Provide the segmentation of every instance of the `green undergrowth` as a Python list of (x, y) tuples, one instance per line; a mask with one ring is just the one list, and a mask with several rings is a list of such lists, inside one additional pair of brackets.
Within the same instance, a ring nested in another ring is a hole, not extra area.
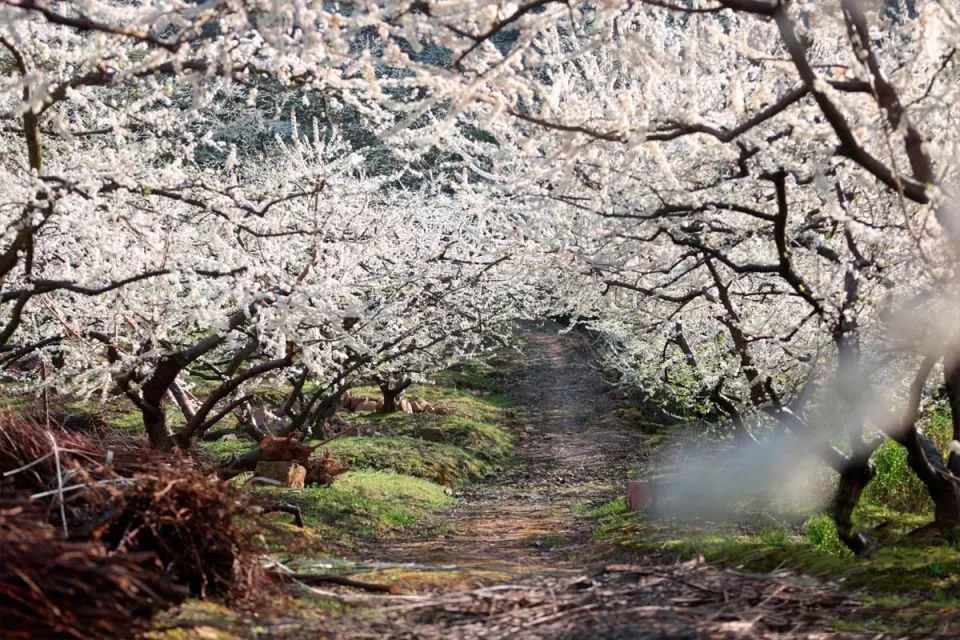
[(143, 640), (248, 640), (252, 638), (267, 638), (275, 640), (310, 637), (326, 638), (329, 616), (345, 610), (346, 606), (333, 599), (325, 598), (305, 592), (298, 592), (294, 595), (286, 594), (271, 594), (269, 607), (247, 604), (237, 608), (231, 608), (222, 603), (210, 600), (191, 599), (176, 608), (160, 613), (154, 621), (154, 629), (143, 634)]
[[(877, 449), (872, 458), (877, 467), (877, 474), (867, 487), (861, 499), (863, 503), (910, 513), (930, 513), (932, 506), (924, 485), (909, 467), (905, 448), (888, 439)], [(923, 431), (937, 446), (946, 459), (948, 446), (952, 436), (952, 427), (949, 406), (942, 402), (935, 404), (922, 423)]]
[[(771, 504), (750, 508), (748, 499), (730, 509), (721, 522), (706, 518), (660, 519), (628, 512), (623, 498), (606, 503), (590, 512), (596, 523), (595, 538), (641, 554), (687, 559), (701, 556), (708, 561), (752, 571), (768, 571), (783, 568), (835, 581), (865, 604), (864, 619), (837, 621), (836, 630), (936, 633), (942, 630), (943, 620), (960, 618), (960, 545), (907, 535), (932, 521), (932, 504), (922, 483), (909, 468), (904, 448), (888, 439), (873, 454), (878, 472), (861, 497), (854, 515), (855, 528), (871, 540), (875, 548), (865, 556), (855, 557), (839, 539), (832, 519), (809, 505), (830, 496), (837, 480), (836, 475), (826, 471), (811, 483), (819, 495), (775, 509)], [(682, 467), (674, 455), (696, 440), (704, 425), (651, 425), (641, 408), (623, 407), (618, 420), (646, 431), (648, 454), (634, 471), (634, 477), (647, 478)], [(919, 425), (945, 455), (952, 433), (949, 409), (945, 403), (935, 403)]]
[[(357, 543), (388, 537), (404, 529), (420, 523), (427, 515), (453, 504), (454, 500), (443, 486), (423, 479), (386, 471), (349, 471), (339, 476), (330, 487), (308, 487), (304, 489), (277, 488), (273, 487), (256, 489), (264, 497), (294, 504), (301, 508), (306, 524), (313, 529), (313, 535), (322, 543), (328, 543), (331, 549), (337, 547), (349, 547)], [(269, 516), (277, 522), (287, 523), (291, 517), (284, 514)]]
[(429, 480), (442, 485), (453, 486), (481, 478), (499, 468), (494, 460), (451, 444), (430, 442), (416, 437), (398, 436), (356, 437), (342, 438), (332, 442), (327, 447), (334, 458), (347, 464), (352, 468), (390, 470), (396, 473)]
[[(455, 486), (480, 479), (500, 470), (507, 460), (515, 439), (505, 424), (515, 415), (508, 400), (501, 396), (482, 390), (454, 387), (448, 375), (444, 384), (416, 385), (407, 390), (406, 397), (421, 397), (436, 405), (453, 409), (453, 415), (360, 412), (339, 414), (362, 435), (340, 437), (324, 445), (336, 459), (357, 470), (387, 470), (449, 486)], [(205, 454), (216, 461), (222, 462), (246, 452), (254, 443), (242, 440), (222, 440), (201, 444)], [(375, 396), (380, 392), (374, 387), (359, 387), (353, 394)], [(479, 375), (472, 369), (466, 369), (470, 374), (467, 378), (476, 382)], [(320, 440), (309, 440), (307, 444), (318, 444)]]
[[(503, 385), (487, 365), (472, 364), (441, 375), (437, 384), (415, 385), (408, 390), (405, 397), (421, 397), (434, 404), (453, 409), (452, 415), (361, 412), (339, 414), (353, 427), (356, 434), (328, 441), (316, 455), (325, 450), (351, 469), (328, 487), (309, 487), (305, 489), (273, 488), (258, 489), (265, 497), (299, 505), (310, 528), (310, 543), (317, 550), (342, 550), (390, 536), (410, 527), (422, 526), (426, 516), (454, 503), (451, 488), (492, 475), (506, 465), (515, 439), (507, 426), (514, 416), (509, 400), (492, 392)], [(227, 439), (201, 444), (207, 457), (222, 462), (249, 450), (253, 442)], [(284, 535), (268, 535), (268, 542), (279, 550), (294, 533), (288, 514), (271, 516)], [(353, 390), (354, 395), (379, 396), (376, 387), (363, 387)], [(434, 518), (432, 526), (442, 526), (442, 522)]]
[[(884, 612), (876, 615), (874, 630), (901, 629), (913, 625), (916, 631), (936, 631), (937, 616), (947, 610), (956, 616), (960, 606), (960, 548), (944, 543), (904, 539), (905, 534), (930, 521), (928, 517), (865, 505), (855, 513), (856, 526), (871, 533), (874, 539), (886, 542), (865, 557), (857, 557), (850, 553), (837, 537), (832, 520), (824, 514), (817, 514), (802, 520), (794, 514), (781, 515), (780, 520), (768, 514), (741, 514), (743, 518), (722, 522), (683, 519), (658, 519), (628, 512), (624, 499), (620, 498), (596, 508), (591, 514), (597, 523), (595, 537), (641, 554), (652, 554), (685, 559), (701, 557), (710, 562), (761, 572), (785, 568), (835, 581), (845, 589), (853, 590), (862, 602)], [(893, 604), (899, 600), (912, 602), (909, 617)]]

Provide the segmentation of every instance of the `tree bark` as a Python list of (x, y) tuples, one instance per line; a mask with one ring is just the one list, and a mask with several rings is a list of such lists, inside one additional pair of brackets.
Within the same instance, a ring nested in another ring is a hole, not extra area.
[[(280, 437), (292, 436), (309, 424), (322, 424), (323, 420), (332, 416), (336, 411), (342, 396), (349, 387), (345, 385), (337, 388), (333, 393), (325, 395), (318, 392), (309, 400), (299, 414), (293, 418), (281, 429), (275, 434)], [(261, 450), (258, 446), (219, 468), (219, 474), (221, 478), (228, 479), (235, 476), (244, 471), (255, 469), (261, 454)]]
[(140, 391), (140, 407), (145, 429), (151, 448), (163, 450), (171, 450), (174, 444), (172, 433), (167, 424), (164, 406), (164, 400), (184, 365), (177, 357), (165, 357), (158, 362), (153, 373), (143, 384)]
[(145, 401), (141, 409), (142, 418), (150, 446), (155, 449), (162, 450), (170, 450), (173, 444), (172, 433), (169, 428), (166, 421), (166, 415), (161, 401), (158, 405), (150, 404)]
[(397, 400), (406, 389), (412, 384), (412, 380), (405, 378), (394, 385), (388, 380), (380, 383), (379, 385), (383, 398), (383, 404), (382, 413), (392, 413), (398, 410)]
[(948, 470), (955, 476), (960, 477), (960, 351), (946, 356), (944, 362), (944, 376), (948, 402), (951, 410), (952, 432), (952, 441), (947, 463)]
[(907, 463), (924, 484), (934, 505), (934, 522), (946, 528), (960, 525), (960, 479), (948, 470), (935, 443), (914, 428), (907, 433), (901, 443), (908, 451)]
[(869, 542), (861, 533), (855, 532), (852, 520), (852, 515), (863, 491), (876, 473), (876, 466), (870, 461), (869, 457), (852, 459), (847, 467), (840, 472), (840, 479), (831, 506), (831, 514), (837, 528), (838, 537), (853, 553), (858, 555), (862, 553), (868, 548)]

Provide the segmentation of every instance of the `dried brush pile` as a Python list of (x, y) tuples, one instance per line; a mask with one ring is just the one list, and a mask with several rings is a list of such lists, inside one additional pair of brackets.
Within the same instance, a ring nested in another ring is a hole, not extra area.
[(187, 586), (192, 595), (203, 597), (218, 595), (243, 598), (262, 587), (264, 576), (255, 549), (238, 521), (241, 516), (248, 515), (246, 504), (234, 488), (194, 471), (162, 471), (150, 476), (142, 475), (121, 494), (120, 505), (107, 514), (95, 535), (112, 551), (120, 553), (136, 553), (148, 550), (156, 555), (167, 577), (175, 583)]
[[(38, 493), (59, 490), (60, 484), (78, 486), (85, 483), (85, 488), (96, 490), (112, 485), (121, 485), (140, 474), (153, 472), (157, 470), (190, 467), (189, 459), (171, 459), (170, 455), (148, 448), (139, 440), (126, 436), (106, 436), (68, 431), (55, 422), (48, 428), (35, 421), (22, 419), (6, 414), (0, 414), (0, 468), (3, 472), (4, 486)], [(90, 501), (93, 497), (86, 491), (80, 493), (79, 501)], [(61, 495), (65, 502), (70, 502), (75, 489)]]
[[(220, 596), (235, 600), (263, 594), (270, 581), (260, 566), (259, 555), (241, 521), (253, 512), (237, 490), (195, 468), (188, 460), (159, 454), (128, 438), (107, 440), (0, 415), (0, 488), (11, 517), (4, 517), (0, 595), (3, 601), (2, 637), (127, 637), (115, 630), (139, 627), (126, 618), (145, 620), (157, 610), (178, 602), (188, 594), (200, 597)], [(49, 631), (35, 632), (30, 636), (29, 628)]]
[(181, 602), (187, 596), (187, 590), (170, 582), (158, 570), (154, 554), (110, 554), (100, 543), (64, 541), (56, 528), (38, 520), (27, 497), (23, 496), (0, 507), (0, 601), (3, 611), (0, 627), (4, 638), (16, 639), (57, 638), (129, 638), (146, 629), (150, 619), (157, 611)]

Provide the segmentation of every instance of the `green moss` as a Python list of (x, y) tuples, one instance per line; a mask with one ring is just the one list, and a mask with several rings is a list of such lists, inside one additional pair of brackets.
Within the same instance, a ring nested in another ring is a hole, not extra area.
[(826, 554), (839, 557), (846, 557), (852, 554), (839, 538), (835, 522), (828, 514), (815, 514), (804, 523), (803, 530), (812, 545), (820, 551)]
[[(837, 537), (833, 522), (825, 515), (811, 516), (802, 527), (760, 525), (741, 522), (719, 523), (715, 522), (656, 520), (628, 512), (621, 498), (594, 510), (593, 515), (597, 522), (596, 536), (638, 552), (674, 555), (684, 559), (702, 556), (708, 561), (740, 567), (753, 571), (771, 571), (781, 567), (837, 581), (846, 588), (857, 591), (858, 597), (874, 604), (897, 594), (908, 599), (922, 597), (926, 605), (914, 611), (908, 621), (920, 631), (935, 628), (923, 625), (935, 619), (930, 613), (956, 605), (960, 599), (960, 550), (955, 546), (904, 541), (880, 547), (866, 557), (857, 557), (847, 551)], [(892, 537), (900, 536), (924, 523), (925, 517), (876, 508), (865, 508), (858, 511), (856, 517), (858, 528), (882, 530)]]
[(395, 568), (374, 570), (352, 575), (354, 579), (395, 586), (403, 593), (431, 591), (463, 591), (508, 581), (513, 577), (509, 574), (500, 571), (455, 567), (431, 567), (427, 569)]
[[(256, 490), (269, 497), (298, 505), (302, 510), (306, 523), (317, 529), (319, 534), (331, 543), (349, 546), (360, 541), (388, 536), (418, 523), (431, 513), (454, 503), (442, 486), (423, 479), (384, 471), (352, 471), (340, 476), (330, 487), (310, 487), (300, 490), (281, 488), (263, 488)], [(288, 520), (289, 516), (276, 515), (276, 521)]]
[(594, 538), (598, 540), (605, 540), (613, 538), (618, 538), (620, 533), (631, 519), (625, 498), (619, 497), (603, 504), (589, 512), (589, 516), (597, 522)]
[[(874, 453), (873, 460), (877, 467), (877, 474), (867, 487), (861, 501), (868, 505), (890, 508), (909, 513), (931, 513), (932, 503), (923, 484), (907, 464), (907, 451), (894, 441), (887, 440)], [(923, 421), (922, 426), (924, 432), (937, 446), (943, 456), (947, 456), (947, 448), (952, 437), (952, 428), (949, 406), (944, 402), (938, 402)]]
[[(361, 412), (340, 414), (364, 433), (377, 432), (384, 436), (366, 436), (338, 439), (329, 444), (330, 451), (340, 459), (358, 468), (369, 469), (387, 469), (447, 484), (455, 484), (477, 479), (495, 470), (503, 463), (514, 443), (514, 437), (503, 425), (508, 400), (492, 394), (479, 396), (468, 390), (435, 385), (416, 385), (407, 392), (408, 397), (417, 396), (439, 405), (451, 408), (456, 412), (452, 415), (392, 413), (388, 414)], [(245, 452), (254, 444), (242, 439), (237, 441), (218, 441), (201, 443), (201, 447), (214, 461), (221, 462)], [(375, 387), (361, 387), (353, 391), (357, 395), (376, 396), (379, 392)], [(429, 440), (424, 438), (425, 429), (429, 434)]]
[(502, 354), (485, 362), (476, 361), (454, 366), (434, 375), (434, 381), (439, 385), (452, 388), (463, 388), (495, 392), (501, 390), (510, 372), (518, 366), (518, 357), (514, 354)]
[[(208, 638), (212, 640), (238, 640), (245, 626), (242, 614), (223, 605), (209, 600), (190, 599), (175, 609), (160, 613), (154, 621), (154, 625), (158, 630), (146, 633), (144, 637), (150, 640), (188, 640), (196, 638)], [(266, 631), (262, 626), (259, 630)]]
[[(439, 383), (435, 384), (423, 384), (413, 385), (404, 392), (403, 398), (419, 397), (438, 405), (451, 408), (455, 411), (455, 416), (480, 421), (493, 421), (498, 420), (503, 409), (511, 407), (511, 402), (506, 396), (488, 391), (454, 387)], [(351, 417), (365, 417), (385, 423), (411, 415), (398, 412), (393, 414), (368, 413), (347, 414)], [(355, 395), (379, 398), (381, 393), (377, 387), (357, 387), (351, 391)], [(415, 417), (427, 417), (431, 414), (416, 414)], [(448, 416), (432, 416), (436, 417), (450, 417)]]
[(354, 437), (342, 438), (329, 443), (328, 448), (334, 458), (348, 464), (352, 468), (374, 470), (389, 470), (402, 474), (428, 479), (434, 482), (450, 486), (482, 477), (494, 469), (490, 461), (454, 445), (433, 442), (405, 436), (386, 436), (382, 437)]
[(296, 596), (284, 593), (271, 594), (270, 607), (244, 607), (233, 609), (215, 601), (192, 599), (188, 600), (178, 607), (160, 613), (153, 621), (154, 629), (143, 634), (144, 640), (237, 640), (253, 638), (290, 638), (281, 630), (294, 626), (301, 631), (299, 637), (309, 629), (314, 633), (314, 637), (326, 637), (322, 632), (330, 615), (342, 612), (347, 608), (343, 603), (336, 600), (298, 591)]

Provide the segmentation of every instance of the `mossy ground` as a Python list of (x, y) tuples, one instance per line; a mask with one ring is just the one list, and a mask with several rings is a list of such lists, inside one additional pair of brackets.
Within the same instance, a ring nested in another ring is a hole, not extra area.
[(179, 607), (162, 613), (156, 618), (154, 629), (143, 636), (144, 640), (247, 640), (253, 638), (261, 638), (273, 640), (298, 640), (305, 637), (325, 638), (330, 615), (344, 611), (347, 607), (338, 601), (309, 593), (301, 593), (296, 596), (272, 593), (269, 607), (247, 606), (241, 609), (233, 609), (215, 601), (191, 599)]
[[(705, 560), (753, 571), (769, 571), (782, 568), (833, 580), (865, 605), (862, 618), (835, 621), (836, 631), (915, 633), (939, 633), (947, 619), (960, 619), (960, 547), (957, 543), (912, 539), (907, 534), (932, 521), (932, 504), (925, 489), (907, 465), (905, 449), (888, 440), (873, 455), (878, 472), (862, 496), (854, 517), (855, 526), (877, 544), (877, 548), (865, 556), (855, 557), (838, 538), (832, 519), (814, 506), (792, 504), (751, 507), (747, 501), (736, 505), (721, 521), (689, 518), (661, 518), (628, 512), (624, 498), (605, 503), (590, 514), (596, 522), (595, 538), (641, 554), (657, 554), (686, 559), (702, 556)], [(648, 440), (649, 455), (636, 471), (639, 478), (658, 474), (658, 452), (674, 448), (691, 435), (679, 429), (650, 424), (641, 408), (622, 407), (618, 419), (650, 433)], [(949, 408), (937, 403), (922, 420), (923, 431), (945, 452), (951, 436)], [(837, 476), (826, 472), (812, 481), (821, 493), (829, 496)]]
[[(474, 588), (505, 580), (504, 574), (477, 569), (423, 570), (396, 568), (356, 571), (356, 565), (341, 558), (412, 529), (425, 536), (442, 536), (444, 524), (443, 516), (430, 518), (457, 503), (452, 488), (486, 477), (508, 464), (515, 437), (508, 427), (516, 410), (506, 398), (491, 392), (503, 386), (498, 370), (486, 364), (474, 364), (438, 374), (436, 383), (412, 386), (406, 393), (455, 410), (454, 415), (413, 414), (345, 413), (341, 415), (366, 435), (338, 438), (325, 446), (335, 458), (350, 465), (350, 471), (336, 478), (331, 486), (300, 489), (265, 487), (256, 489), (260, 497), (299, 505), (307, 527), (294, 527), (288, 514), (270, 514), (270, 527), (256, 531), (265, 547), (291, 568), (312, 572), (347, 573), (354, 579), (393, 586), (410, 593)], [(259, 625), (258, 616), (192, 600), (184, 608), (168, 616), (170, 625), (185, 625), (150, 636), (160, 640), (206, 637), (228, 640), (247, 636)], [(298, 625), (316, 626), (322, 638), (323, 619), (345, 606), (335, 600), (308, 595), (290, 599), (276, 607)], [(244, 440), (222, 440), (199, 445), (210, 461), (222, 461), (245, 452), (254, 444)], [(376, 396), (379, 392), (373, 387), (354, 390), (359, 395)], [(422, 429), (430, 429), (430, 440), (420, 437)], [(274, 619), (265, 626), (276, 632), (278, 625)]]
[[(360, 412), (340, 414), (363, 435), (338, 438), (325, 445), (334, 457), (357, 469), (388, 470), (453, 486), (489, 475), (504, 464), (514, 443), (514, 436), (506, 426), (515, 413), (506, 397), (485, 392), (481, 395), (475, 389), (451, 386), (452, 373), (441, 376), (445, 384), (414, 385), (405, 395), (426, 398), (429, 402), (454, 409), (453, 415)], [(249, 450), (252, 443), (241, 440), (221, 440), (202, 444), (203, 451), (215, 461), (223, 461)], [(374, 387), (361, 387), (355, 390), (355, 394), (375, 396), (379, 393)], [(479, 375), (473, 372), (469, 378), (476, 379)]]
[[(595, 511), (598, 538), (643, 554), (671, 555), (684, 559), (701, 556), (708, 561), (759, 572), (785, 568), (835, 581), (866, 605), (864, 620), (846, 621), (842, 630), (892, 631), (936, 633), (945, 615), (957, 616), (960, 611), (960, 550), (956, 546), (905, 541), (881, 547), (866, 557), (854, 557), (839, 542), (829, 520), (822, 516), (811, 517), (800, 527), (784, 524), (779, 527), (759, 524), (757, 520), (735, 523), (649, 519), (627, 512), (625, 502), (620, 498)], [(892, 531), (908, 529), (925, 522), (925, 518), (881, 511), (860, 514), (861, 521), (878, 522)]]
[[(265, 496), (297, 505), (301, 508), (307, 526), (311, 528), (313, 534), (332, 547), (333, 543), (342, 548), (385, 537), (416, 524), (428, 514), (453, 504), (454, 500), (444, 487), (424, 479), (387, 471), (356, 470), (340, 475), (330, 487), (308, 487), (304, 489), (264, 488), (256, 490)], [(271, 517), (280, 522), (287, 522), (290, 517), (279, 514)]]
[[(311, 530), (309, 537), (314, 550), (344, 551), (422, 524), (427, 515), (453, 505), (452, 488), (489, 476), (506, 465), (515, 439), (508, 426), (514, 413), (509, 400), (490, 391), (502, 387), (499, 371), (486, 364), (472, 364), (439, 374), (437, 383), (412, 386), (406, 393), (455, 410), (452, 415), (361, 412), (340, 414), (363, 435), (347, 436), (330, 441), (323, 447), (336, 459), (347, 464), (351, 470), (336, 479), (330, 487), (311, 487), (301, 490), (282, 488), (257, 489), (262, 495), (278, 500), (299, 505)], [(242, 440), (222, 440), (201, 444), (205, 456), (220, 462), (248, 451), (253, 443)], [(289, 515), (272, 516), (286, 543), (292, 535)], [(376, 396), (379, 392), (374, 386), (355, 389), (354, 394)], [(269, 541), (278, 548), (283, 546), (273, 533)]]
[(464, 568), (443, 568), (431, 567), (430, 570), (423, 570), (404, 568), (377, 569), (352, 575), (356, 579), (395, 586), (401, 593), (419, 593), (435, 591), (463, 591), (508, 581), (513, 577), (507, 573), (498, 571)]

